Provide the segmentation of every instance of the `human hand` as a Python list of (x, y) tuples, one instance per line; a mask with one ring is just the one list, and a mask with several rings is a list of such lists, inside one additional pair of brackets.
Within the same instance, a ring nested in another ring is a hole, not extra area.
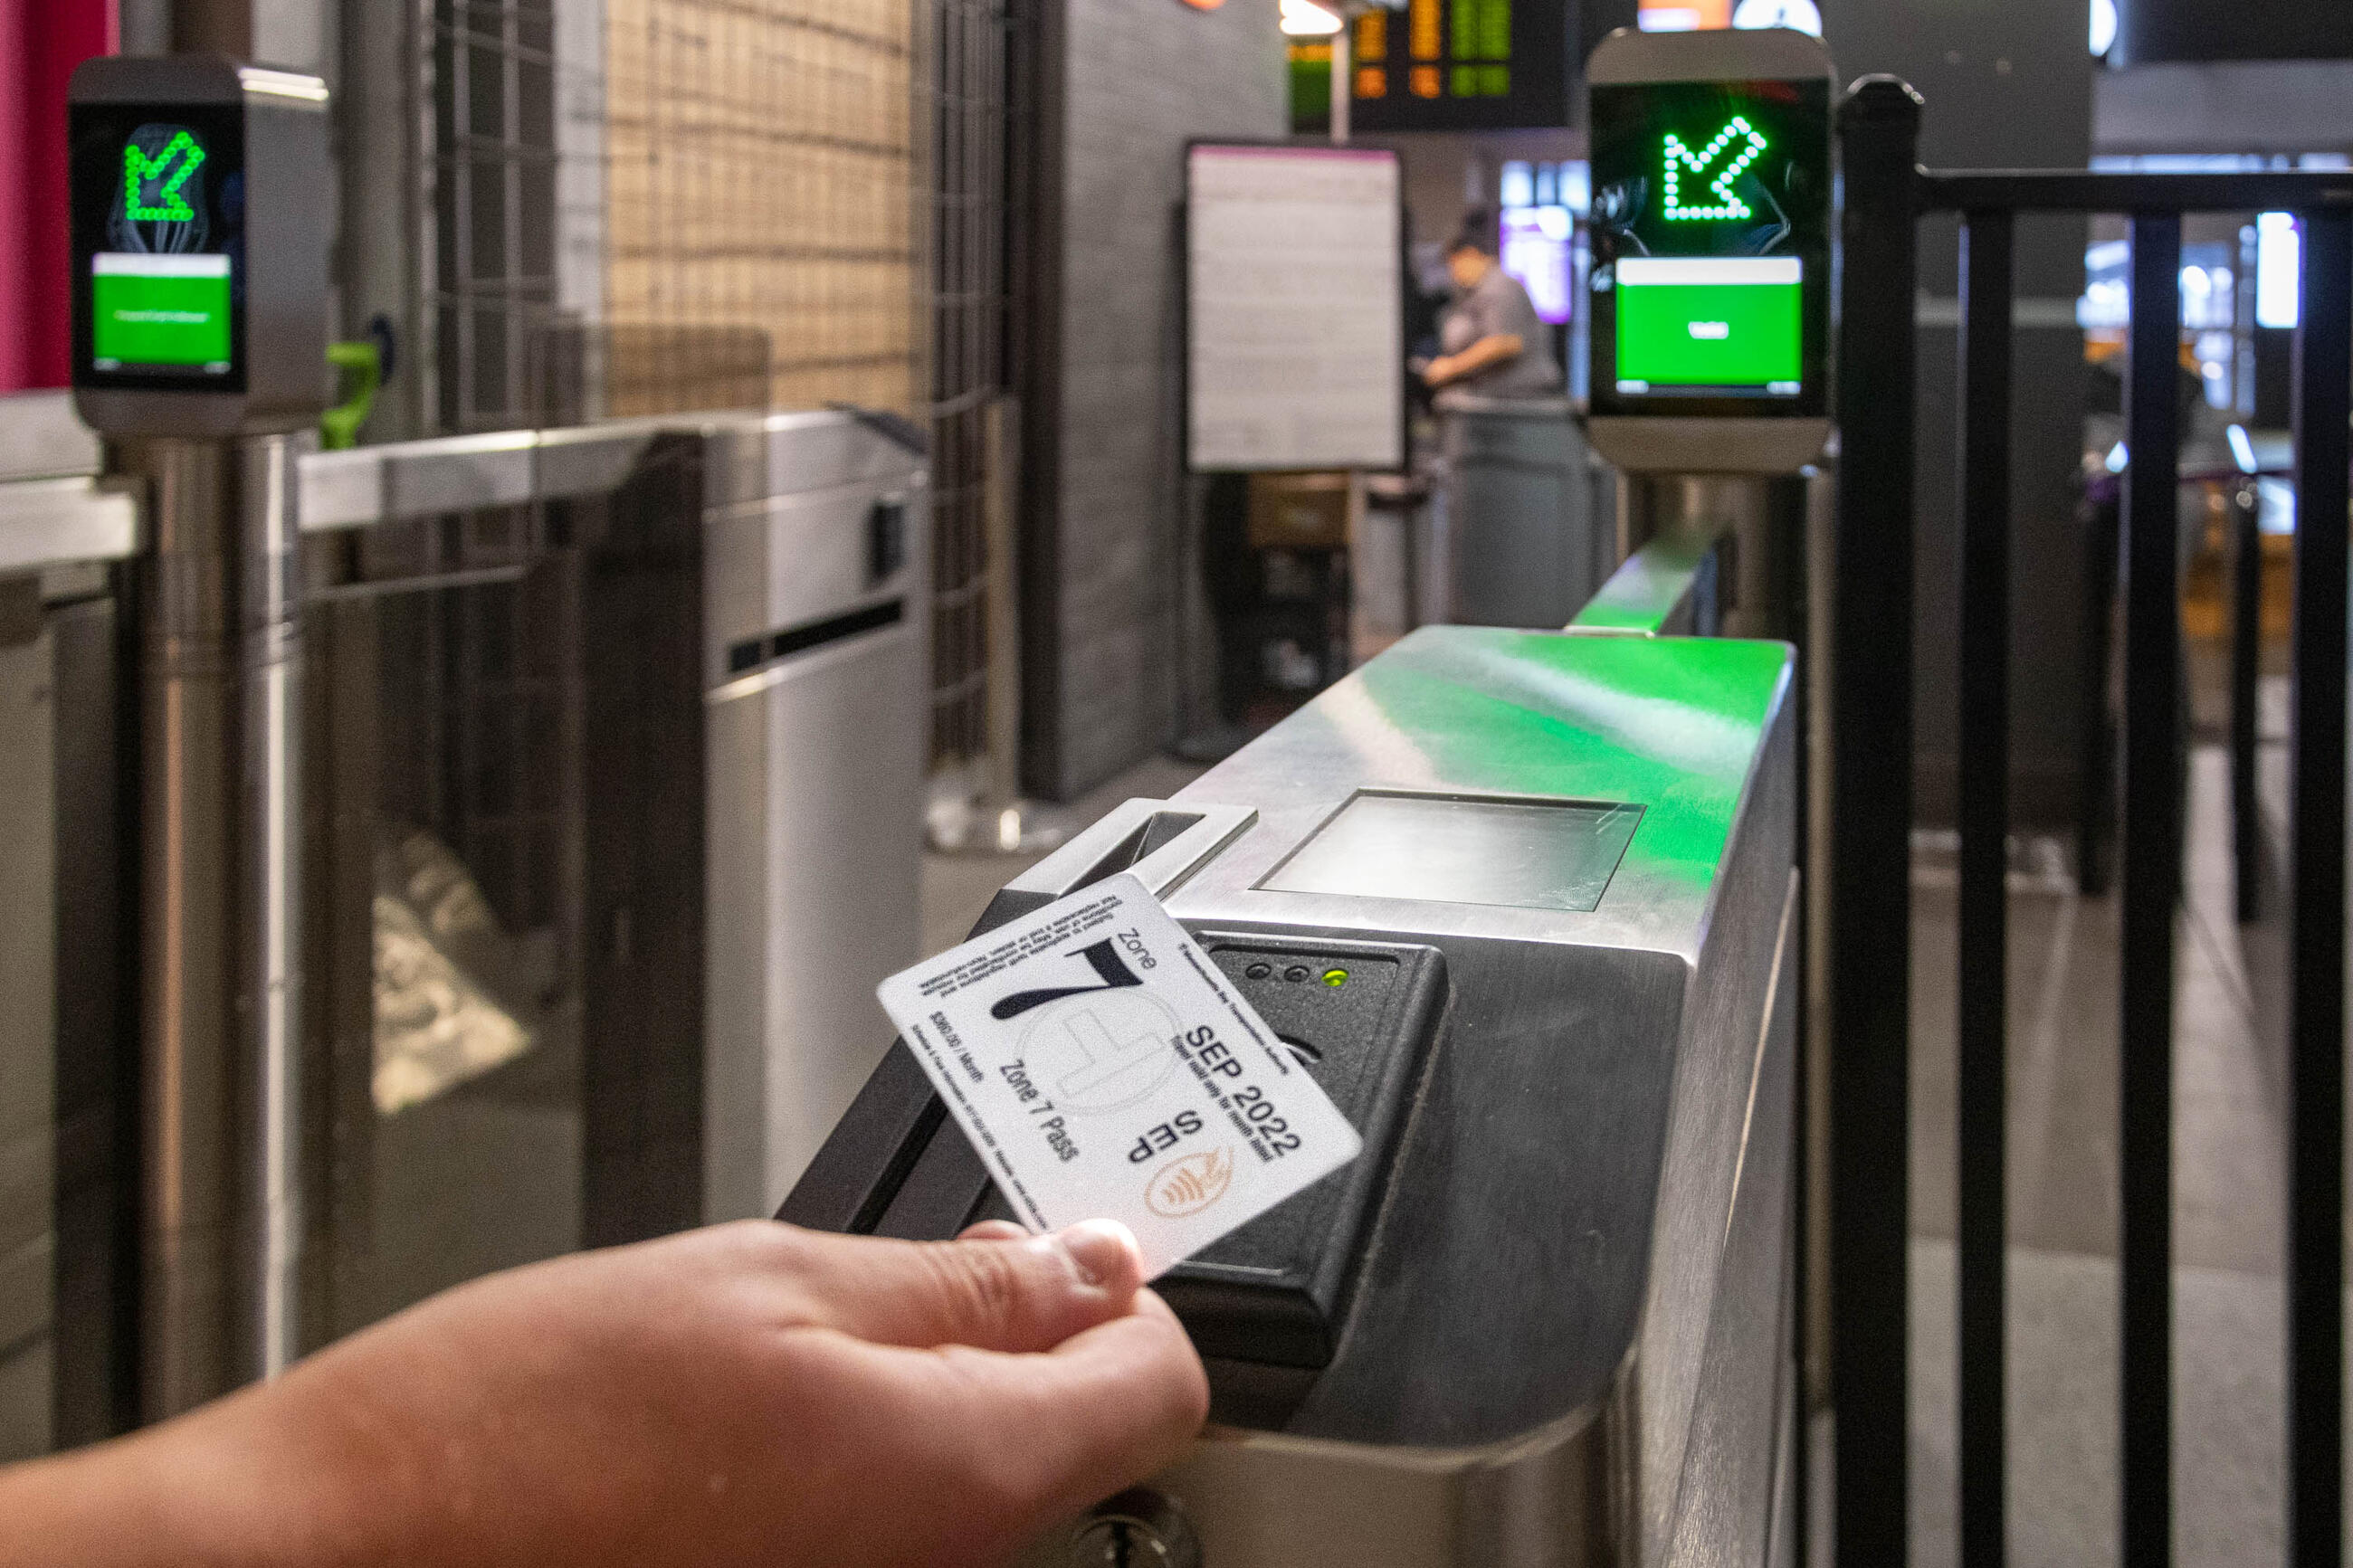
[[(324, 1351), (280, 1378), (134, 1439), (0, 1478), (0, 1504), (27, 1500), (6, 1482), (44, 1479), (33, 1518), (57, 1519), (61, 1500), (104, 1514), (111, 1552), (66, 1554), (87, 1563), (412, 1564), (433, 1568), (529, 1563), (582, 1568), (821, 1563), (844, 1567), (1001, 1562), (1046, 1522), (1130, 1485), (1171, 1460), (1203, 1421), (1208, 1392), (1198, 1360), (1166, 1304), (1139, 1286), (1140, 1259), (1124, 1228), (1097, 1221), (1045, 1238), (989, 1226), (955, 1243), (920, 1244), (832, 1236), (754, 1221), (534, 1266), (461, 1287)], [(43, 1561), (58, 1561), (58, 1536), (43, 1535)]]

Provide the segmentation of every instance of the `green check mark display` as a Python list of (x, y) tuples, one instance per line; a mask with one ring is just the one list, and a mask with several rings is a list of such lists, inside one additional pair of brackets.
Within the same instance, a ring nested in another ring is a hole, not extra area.
[[(190, 132), (183, 129), (151, 160), (135, 143), (124, 146), (124, 202), (128, 218), (135, 222), (185, 221), (196, 216), (181, 191), (206, 157)], [(153, 205), (142, 202), (143, 186), (159, 182)], [(176, 159), (178, 168), (165, 176)]]
[[(1670, 221), (1705, 221), (1746, 219), (1753, 216), (1753, 209), (1734, 193), (1733, 183), (1769, 147), (1769, 141), (1743, 116), (1736, 114), (1703, 149), (1695, 153), (1677, 133), (1671, 132), (1664, 136), (1663, 216)], [(1696, 177), (1717, 166), (1722, 163), (1708, 187), (1716, 199), (1715, 205), (1686, 205), (1682, 198), (1682, 180), (1686, 171)]]

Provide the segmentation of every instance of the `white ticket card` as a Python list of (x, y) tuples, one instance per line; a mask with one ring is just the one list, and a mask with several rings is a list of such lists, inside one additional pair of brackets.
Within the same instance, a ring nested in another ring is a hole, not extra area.
[(1246, 1000), (1133, 875), (1103, 881), (895, 975), (878, 987), (879, 998), (1018, 1215), (1039, 1231), (1103, 1216), (1125, 1222), (1140, 1241), (1150, 1279), (1356, 1157), (1361, 1138)]

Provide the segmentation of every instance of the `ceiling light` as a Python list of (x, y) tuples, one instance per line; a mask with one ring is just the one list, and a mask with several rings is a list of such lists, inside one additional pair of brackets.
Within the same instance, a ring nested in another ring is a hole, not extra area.
[(2105, 56), (2114, 45), (2119, 26), (2119, 16), (2116, 0), (2092, 0), (2089, 21), (2089, 48), (2093, 56)]
[(1290, 36), (1328, 36), (1337, 34), (1343, 26), (1340, 16), (1312, 0), (1281, 0), (1281, 26), (1283, 33)]

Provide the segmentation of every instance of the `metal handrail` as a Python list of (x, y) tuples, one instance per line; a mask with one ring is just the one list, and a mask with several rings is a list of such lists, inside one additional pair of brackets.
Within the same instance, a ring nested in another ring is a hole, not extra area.
[(0, 481), (0, 574), (17, 574), (58, 566), (123, 560), (137, 549), (141, 510), (138, 489), (119, 482), (85, 478)]
[[(608, 494), (623, 487), (654, 441), (668, 436), (708, 436), (726, 432), (750, 439), (808, 423), (855, 417), (839, 411), (774, 413), (719, 411), (610, 422), (592, 426), (429, 438), (332, 451), (304, 451), (297, 459), (300, 527), (306, 533), (364, 528), (398, 520)], [(0, 403), (0, 414), (30, 413), (52, 452), (46, 472), (29, 452), (15, 461), (24, 479), (0, 469), (0, 574), (127, 558), (138, 551), (142, 489), (137, 481), (96, 478), (98, 440), (73, 419), (69, 396), (61, 394)], [(733, 500), (760, 500), (765, 491), (755, 473), (733, 484)]]
[(1714, 556), (1713, 546), (1671, 537), (1652, 540), (1629, 557), (1566, 628), (1578, 634), (1658, 637), (1693, 630)]
[[(363, 528), (403, 519), (609, 494), (625, 485), (653, 444), (666, 437), (729, 437), (751, 443), (821, 423), (855, 424), (872, 418), (853, 409), (785, 412), (719, 411), (652, 416), (580, 426), (431, 438), (303, 455), (299, 463), (301, 528), (305, 533)], [(759, 501), (770, 494), (771, 471), (738, 462), (721, 485), (731, 505)]]
[(677, 424), (632, 423), (554, 430), (522, 430), (428, 439), (305, 454), (300, 461), (301, 525), (304, 532), (353, 529), (400, 519), (607, 493), (620, 487), (653, 439)]

